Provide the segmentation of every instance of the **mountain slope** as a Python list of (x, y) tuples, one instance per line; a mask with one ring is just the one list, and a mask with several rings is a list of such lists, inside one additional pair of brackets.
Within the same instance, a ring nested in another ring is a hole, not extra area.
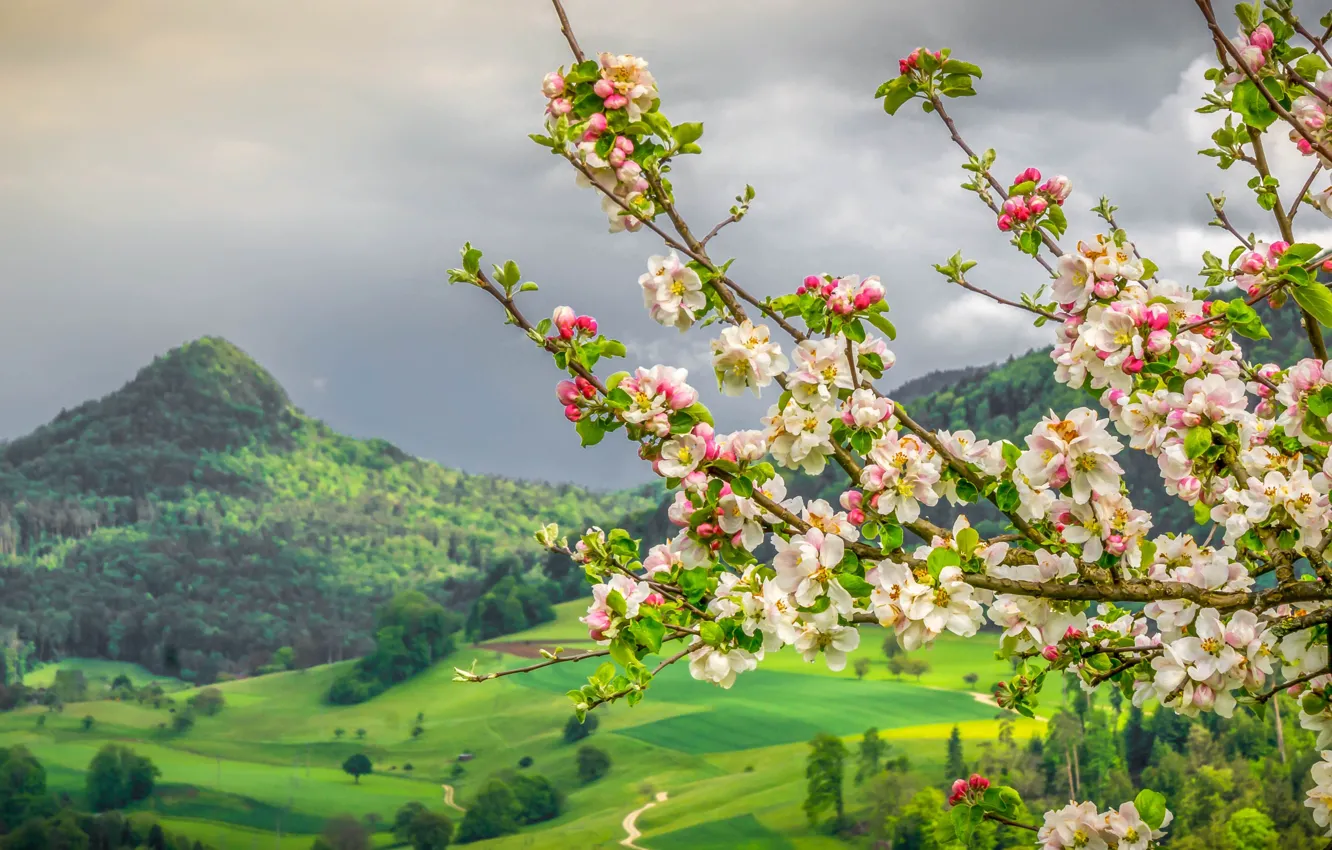
[(359, 653), (370, 645), (374, 609), (398, 589), (419, 588), (461, 614), (477, 595), (508, 575), (534, 581), (541, 554), (530, 536), (539, 519), (581, 528), (653, 504), (639, 493), (597, 494), (578, 487), (470, 475), (411, 457), (385, 441), (347, 438), (293, 407), (278, 381), (225, 339), (204, 338), (160, 356), (117, 392), (69, 411), (0, 451), (0, 627), (15, 627), (41, 656), (92, 655), (139, 662), (157, 671), (199, 680), (252, 670), (280, 646), (292, 646), (303, 664)]

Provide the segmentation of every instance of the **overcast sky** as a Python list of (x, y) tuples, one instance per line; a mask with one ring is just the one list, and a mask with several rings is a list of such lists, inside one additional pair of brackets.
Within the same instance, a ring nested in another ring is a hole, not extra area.
[[(525, 134), (541, 129), (541, 75), (570, 58), (546, 0), (229, 0), (225, 3), (5, 0), (0, 18), (0, 436), (18, 436), (82, 400), (114, 390), (157, 353), (205, 333), (227, 336), (272, 371), (302, 408), (348, 434), (384, 437), (417, 454), (472, 471), (625, 486), (649, 475), (623, 440), (581, 451), (553, 396), (556, 370), (475, 291), (444, 283), (463, 240), (518, 263), (543, 289), (529, 300), (537, 318), (561, 302), (597, 316), (603, 330), (627, 341), (634, 365), (679, 362), (707, 389), (706, 334), (665, 332), (647, 318), (635, 280), (658, 245), (649, 233), (608, 235), (596, 198)], [(1205, 193), (1236, 184), (1195, 155), (1218, 118), (1195, 115), (1207, 43), (1193, 3), (952, 0), (677, 0), (567, 1), (583, 47), (648, 57), (671, 119), (705, 121), (704, 156), (682, 159), (673, 175), (686, 217), (706, 231), (748, 181), (759, 192), (750, 217), (714, 241), (713, 256), (736, 257), (732, 276), (757, 293), (789, 292), (806, 273), (881, 274), (900, 334), (888, 386), (932, 370), (990, 361), (1046, 343), (1048, 332), (948, 288), (929, 267), (960, 248), (980, 262), (974, 281), (1009, 296), (1041, 284), (1040, 269), (1005, 245), (986, 210), (959, 189), (961, 157), (935, 119), (909, 107), (890, 120), (871, 95), (915, 45), (946, 46), (986, 69), (979, 97), (950, 104), (972, 146), (998, 148), (1000, 180), (1029, 165), (1073, 178), (1072, 237), (1095, 233), (1088, 209), (1103, 192), (1121, 207), (1119, 222), (1168, 275), (1192, 281), (1204, 246), (1230, 247), (1209, 229)], [(749, 427), (754, 404), (720, 405), (720, 427)]]

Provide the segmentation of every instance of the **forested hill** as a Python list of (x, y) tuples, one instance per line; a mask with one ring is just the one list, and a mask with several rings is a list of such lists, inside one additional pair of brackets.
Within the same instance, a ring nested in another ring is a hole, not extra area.
[(117, 392), (61, 413), (50, 423), (0, 448), (0, 631), (15, 628), (40, 656), (87, 655), (139, 662), (157, 671), (203, 681), (256, 669), (279, 647), (292, 646), (299, 664), (342, 658), (370, 648), (375, 610), (397, 590), (419, 588), (463, 617), (474, 600), (508, 576), (546, 596), (559, 592), (538, 578), (541, 555), (530, 535), (539, 520), (580, 529), (653, 505), (646, 492), (602, 495), (578, 487), (470, 475), (410, 456), (383, 440), (350, 439), (296, 409), (274, 377), (228, 341), (206, 337), (160, 356)]

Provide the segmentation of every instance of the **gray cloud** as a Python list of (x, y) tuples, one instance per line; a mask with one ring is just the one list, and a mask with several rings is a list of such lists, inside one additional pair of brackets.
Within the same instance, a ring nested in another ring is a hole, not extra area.
[[(577, 452), (551, 392), (558, 373), (476, 292), (449, 289), (442, 279), (466, 238), (497, 259), (512, 256), (544, 290), (530, 299), (534, 315), (571, 302), (629, 343), (634, 362), (681, 361), (707, 390), (705, 338), (661, 330), (642, 311), (635, 279), (658, 245), (646, 234), (608, 236), (595, 197), (525, 137), (540, 125), (542, 74), (569, 56), (543, 0), (408, 0), (371, 7), (345, 0), (209, 5), (123, 0), (78, 9), (31, 0), (0, 5), (0, 230), (6, 237), (0, 256), (0, 434), (18, 435), (87, 397), (108, 392), (164, 348), (208, 332), (229, 336), (272, 370), (305, 409), (349, 433), (387, 437), (407, 449), (461, 468), (617, 486), (645, 478), (631, 447), (609, 441), (594, 451)], [(1112, 3), (868, 2), (631, 2), (617, 26), (599, 3), (567, 3), (583, 46), (648, 56), (674, 120), (705, 120), (704, 157), (681, 161), (674, 175), (687, 217), (706, 229), (747, 182), (760, 192), (752, 216), (717, 239), (715, 253), (736, 257), (735, 276), (758, 294), (788, 291), (808, 272), (883, 275), (900, 333), (891, 384), (939, 368), (991, 360), (1044, 343), (1047, 334), (945, 285), (929, 267), (961, 247), (978, 261), (977, 282), (1009, 296), (1040, 285), (1039, 269), (1006, 247), (985, 210), (958, 190), (961, 157), (933, 118), (908, 109), (890, 120), (870, 95), (914, 45), (949, 46), (987, 69), (980, 98), (955, 102), (954, 112), (974, 146), (999, 148), (1001, 179), (1030, 164), (1074, 178), (1078, 211), (1108, 193), (1140, 246), (1174, 276), (1190, 278), (1209, 239), (1205, 190), (1242, 192), (1242, 183), (1195, 157), (1216, 117), (1192, 115), (1207, 44), (1190, 4), (1146, 0)], [(724, 401), (721, 426), (741, 425), (767, 402)], [(1076, 212), (1072, 234), (1094, 233), (1091, 215)], [(1301, 163), (1283, 156), (1280, 166), (1293, 175)]]

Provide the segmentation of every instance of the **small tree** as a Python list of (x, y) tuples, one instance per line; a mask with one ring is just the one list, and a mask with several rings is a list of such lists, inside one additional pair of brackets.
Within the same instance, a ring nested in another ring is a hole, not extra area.
[(816, 824), (820, 815), (831, 808), (835, 815), (835, 824), (840, 824), (844, 816), (843, 782), (844, 778), (844, 763), (847, 752), (840, 739), (829, 734), (821, 734), (812, 739), (806, 767), (807, 793), (803, 807), (811, 825)]
[(963, 680), (969, 689), (974, 689), (979, 679), (979, 674), (972, 672), (964, 675)]
[(225, 698), (223, 693), (220, 689), (213, 687), (203, 689), (189, 699), (189, 703), (197, 712), (206, 716), (214, 716), (222, 710), (225, 704)]
[(879, 737), (877, 728), (870, 728), (865, 731), (858, 752), (858, 763), (855, 781), (857, 785), (880, 771), (882, 757), (888, 745)]
[(888, 659), (887, 665), (889, 672), (897, 678), (900, 679), (905, 669), (907, 659), (903, 656), (893, 656)]
[(590, 783), (600, 778), (610, 771), (611, 759), (605, 751), (590, 745), (584, 745), (577, 751), (577, 774), (580, 782), (584, 784)]
[(895, 634), (890, 632), (886, 636), (882, 645), (883, 655), (890, 660), (895, 658), (903, 652), (902, 648)]
[(95, 718), (91, 715), (87, 715), (82, 719), (81, 726), (83, 731), (87, 731), (91, 730), (95, 722)]
[(356, 738), (359, 740), (364, 740), (368, 732), (363, 728), (358, 728), (355, 732)]
[(368, 850), (372, 847), (370, 834), (364, 825), (351, 815), (340, 815), (327, 821), (322, 831), (310, 850)]
[(90, 763), (86, 779), (86, 790), (90, 807), (95, 811), (122, 808), (131, 803), (146, 798), (152, 793), (156, 779), (161, 773), (148, 758), (138, 755), (128, 748), (119, 745), (109, 744), (101, 749)]
[(853, 671), (858, 680), (863, 680), (870, 670), (871, 666), (870, 660), (864, 657), (856, 659), (853, 665)]
[(950, 782), (960, 778), (966, 778), (967, 771), (964, 759), (963, 747), (959, 725), (954, 725), (951, 731), (947, 746), (947, 753), (945, 771), (945, 779)]
[(930, 671), (931, 667), (925, 660), (916, 658), (909, 658), (905, 660), (903, 669), (906, 674), (914, 676), (919, 683), (921, 676)]
[(545, 776), (519, 775), (514, 777), (508, 782), (519, 807), (518, 821), (523, 824), (531, 824), (553, 819), (560, 814), (564, 801), (564, 795)]
[(359, 784), (359, 778), (363, 775), (367, 775), (372, 773), (372, 764), (368, 756), (363, 753), (357, 753), (347, 758), (343, 763), (342, 768), (347, 774), (352, 775), (356, 784)]
[(518, 827), (519, 806), (509, 786), (499, 779), (492, 779), (468, 808), (459, 826), (457, 837), (458, 843), (466, 843), (495, 837), (516, 832)]
[(563, 740), (567, 743), (571, 744), (588, 737), (597, 729), (599, 722), (596, 715), (589, 712), (581, 722), (576, 715), (571, 715), (566, 722), (563, 732)]
[(419, 738), (423, 734), (425, 730), (422, 726), (418, 724), (413, 727), (410, 734), (413, 739)]

